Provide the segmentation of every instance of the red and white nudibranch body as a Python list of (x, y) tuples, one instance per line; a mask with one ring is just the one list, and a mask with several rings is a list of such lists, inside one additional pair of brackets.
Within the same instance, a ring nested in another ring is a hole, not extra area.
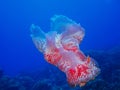
[(46, 61), (50, 63), (51, 64), (55, 65), (57, 67), (66, 74), (67, 80), (70, 85), (74, 86), (78, 85), (83, 86), (90, 80), (94, 79), (98, 74), (100, 71), (100, 70), (96, 65), (96, 64), (92, 58), (88, 56), (85, 56), (82, 51), (80, 51), (79, 45), (81, 42), (84, 36), (84, 30), (81, 26), (70, 19), (64, 16), (60, 15), (61, 16), (55, 16), (51, 19), (52, 21), (52, 31), (47, 33), (44, 33), (38, 26), (32, 25), (32, 34), (31, 34), (33, 41), (38, 49), (39, 49), (39, 51), (43, 53)]

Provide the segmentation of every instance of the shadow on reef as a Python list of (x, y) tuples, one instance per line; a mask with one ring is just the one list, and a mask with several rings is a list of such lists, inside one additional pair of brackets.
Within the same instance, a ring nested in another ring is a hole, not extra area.
[(88, 82), (84, 87), (80, 88), (81, 87), (71, 88), (67, 83), (66, 78), (64, 74), (59, 70), (51, 65), (49, 65), (43, 70), (38, 71), (30, 73), (26, 72), (20, 74), (14, 77), (11, 77), (4, 75), (4, 72), (1, 68), (0, 71), (0, 90), (120, 90), (120, 55), (120, 47), (119, 47), (106, 51), (90, 51), (86, 52), (86, 55), (90, 55), (92, 57), (96, 59), (99, 64), (99, 66), (101, 70), (101, 72), (97, 78), (95, 78), (95, 80)]

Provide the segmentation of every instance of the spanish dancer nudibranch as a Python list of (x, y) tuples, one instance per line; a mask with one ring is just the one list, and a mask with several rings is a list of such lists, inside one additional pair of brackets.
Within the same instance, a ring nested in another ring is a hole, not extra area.
[(65, 16), (61, 15), (56, 15), (51, 18), (51, 28), (50, 32), (46, 33), (42, 30), (39, 26), (32, 24), (30, 30), (31, 28), (31, 36), (34, 43), (38, 50), (44, 54), (45, 60), (49, 63), (54, 65), (57, 67), (66, 74), (67, 80), (69, 84), (69, 85), (74, 86), (78, 85), (83, 86), (89, 81), (92, 80), (99, 74), (100, 70), (97, 66), (95, 62), (92, 57), (86, 56), (85, 56), (83, 52), (79, 49), (79, 45), (83, 39), (83, 38), (85, 34), (84, 28), (82, 27), (74, 21)]

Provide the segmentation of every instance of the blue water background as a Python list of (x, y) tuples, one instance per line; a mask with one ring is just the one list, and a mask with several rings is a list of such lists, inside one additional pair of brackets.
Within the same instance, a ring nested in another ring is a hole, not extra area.
[(43, 56), (35, 47), (32, 41), (30, 36), (30, 32), (29, 28), (32, 23), (39, 25), (46, 33), (50, 30), (50, 19), (53, 15), (57, 14), (61, 14), (66, 16), (72, 19), (81, 24), (85, 29), (85, 37), (81, 45), (80, 46), (81, 50), (85, 51), (90, 50), (105, 50), (118, 46), (120, 46), (120, 0), (0, 0), (0, 68), (2, 68), (8, 76), (9, 75), (13, 76), (15, 75), (22, 71), (32, 71), (40, 69), (45, 68), (48, 63), (44, 60)]

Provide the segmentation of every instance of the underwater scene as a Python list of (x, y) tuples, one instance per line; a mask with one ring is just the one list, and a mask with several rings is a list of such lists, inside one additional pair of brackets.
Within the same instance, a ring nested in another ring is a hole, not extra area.
[(120, 90), (120, 0), (58, 0), (0, 0), (0, 29), (1, 33), (0, 38), (1, 42), (0, 47), (0, 90)]

